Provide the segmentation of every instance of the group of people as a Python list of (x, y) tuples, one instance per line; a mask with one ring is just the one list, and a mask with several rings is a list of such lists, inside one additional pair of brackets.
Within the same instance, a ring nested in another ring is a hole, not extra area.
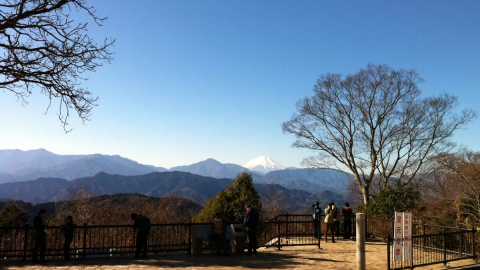
[[(47, 228), (43, 218), (47, 212), (45, 209), (41, 209), (38, 214), (33, 220), (35, 235), (35, 244), (33, 250), (33, 262), (39, 262), (37, 261), (43, 262), (45, 261), (46, 239)], [(70, 260), (70, 245), (73, 239), (74, 235), (74, 231), (76, 227), (76, 224), (73, 220), (73, 216), (67, 216), (64, 221), (63, 225), (61, 227), (61, 231), (64, 237), (64, 256), (65, 260)]]
[[(145, 216), (132, 213), (130, 218), (134, 221), (133, 228), (136, 233), (136, 246), (135, 259), (147, 258), (147, 241), (151, 226), (149, 218)], [(41, 209), (33, 220), (35, 235), (35, 243), (33, 251), (33, 262), (45, 262), (46, 239), (47, 227), (43, 218), (47, 212), (45, 209)], [(259, 218), (258, 212), (250, 205), (246, 205), (246, 214), (243, 223), (243, 227), (246, 232), (248, 241), (248, 255), (255, 255), (257, 251), (257, 229)], [(226, 237), (226, 229), (230, 222), (223, 218), (222, 213), (216, 213), (212, 226), (212, 239), (216, 244), (217, 254), (221, 254), (222, 248), (225, 256), (229, 255)], [(76, 226), (72, 216), (65, 217), (64, 223), (61, 227), (61, 231), (64, 236), (64, 256), (65, 260), (70, 260), (70, 246), (73, 239)]]
[[(344, 239), (350, 239), (352, 230), (352, 221), (353, 211), (350, 207), (349, 203), (346, 201), (344, 208), (340, 210), (333, 202), (329, 202), (328, 206), (324, 211), (325, 215), (324, 222), (325, 223), (324, 230), (324, 234), (325, 242), (327, 242), (327, 237), (329, 229), (332, 236), (332, 242), (335, 243), (335, 234), (339, 239), (340, 231), (340, 222), (343, 218), (343, 235)], [(318, 239), (320, 236), (320, 225), (322, 213), (322, 210), (319, 205), (319, 202), (317, 202), (312, 206), (313, 210), (314, 232), (314, 237)]]
[[(251, 206), (253, 205), (245, 205), (246, 213), (242, 226), (244, 231), (246, 232), (248, 244), (247, 247), (247, 255), (251, 256), (257, 254), (257, 228), (259, 220), (259, 215), (256, 209)], [(212, 229), (212, 240), (214, 241), (217, 252), (217, 255), (222, 255), (222, 248), (224, 256), (229, 256), (228, 247), (228, 243), (226, 237), (226, 228), (231, 222), (224, 218), (222, 212), (218, 212), (213, 220)]]

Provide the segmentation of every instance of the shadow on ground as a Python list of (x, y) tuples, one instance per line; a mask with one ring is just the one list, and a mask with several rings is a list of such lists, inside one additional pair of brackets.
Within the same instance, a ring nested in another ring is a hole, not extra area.
[(341, 261), (315, 258), (305, 258), (300, 256), (289, 254), (284, 254), (280, 251), (275, 253), (259, 253), (255, 256), (237, 255), (228, 256), (228, 257), (211, 254), (205, 254), (201, 256), (194, 256), (182, 254), (169, 254), (153, 255), (144, 260), (134, 260), (129, 257), (115, 257), (87, 259), (73, 259), (68, 262), (60, 260), (50, 260), (42, 264), (35, 264), (27, 262), (6, 263), (2, 265), (2, 269), (14, 268), (16, 269), (26, 267), (38, 266), (43, 269), (47, 268), (64, 267), (81, 267), (104, 266), (102, 267), (127, 266), (132, 265), (168, 268), (182, 268), (186, 267), (205, 268), (213, 268), (241, 266), (245, 268), (258, 269), (284, 269), (300, 267), (302, 265), (310, 265), (309, 260), (318, 261), (340, 262)]

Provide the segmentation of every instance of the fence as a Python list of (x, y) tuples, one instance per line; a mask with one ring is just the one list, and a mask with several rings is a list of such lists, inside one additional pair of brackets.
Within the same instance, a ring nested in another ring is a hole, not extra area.
[[(135, 233), (130, 225), (97, 226), (89, 226), (85, 224), (76, 228), (71, 246), (71, 255), (78, 258), (85, 258), (91, 256), (95, 256), (108, 255), (112, 256), (129, 255), (133, 254), (135, 250)], [(172, 251), (188, 253), (190, 250), (191, 243), (190, 238), (192, 223), (153, 224), (149, 234), (149, 252), (154, 253)], [(25, 260), (32, 256), (31, 251), (33, 248), (35, 240), (35, 233), (33, 228), (29, 227), (18, 227), (14, 228), (0, 228), (0, 259), (21, 259)], [(49, 227), (46, 236), (47, 247), (45, 257), (59, 257), (63, 256), (63, 247), (64, 239), (59, 227)]]
[[(288, 213), (284, 215), (279, 215), (267, 222), (261, 223), (258, 230), (258, 241), (260, 246), (267, 247), (275, 247), (280, 250), (282, 246), (296, 246), (315, 245), (320, 248), (320, 239), (323, 221), (317, 224), (313, 222), (311, 215), (300, 214), (290, 215)], [(317, 226), (319, 237), (315, 237), (315, 226)]]
[[(85, 224), (76, 227), (71, 245), (71, 253), (73, 258), (84, 258), (102, 256), (132, 256), (135, 251), (135, 233), (131, 225), (89, 225)], [(284, 246), (313, 245), (321, 246), (319, 239), (314, 238), (314, 224), (310, 215), (282, 215), (271, 221), (260, 223), (257, 230), (259, 246), (280, 248)], [(148, 243), (148, 253), (180, 252), (189, 254), (191, 250), (191, 238), (192, 226), (210, 226), (210, 223), (191, 223), (153, 224), (149, 234)], [(32, 250), (35, 243), (35, 233), (33, 227), (2, 227), (0, 231), (0, 260), (26, 260), (32, 258)], [(63, 257), (63, 245), (64, 241), (60, 226), (49, 227), (46, 235), (47, 247), (45, 257)], [(213, 248), (213, 243), (206, 242), (204, 246), (207, 249)]]
[(367, 236), (371, 239), (378, 239), (387, 242), (387, 259), (388, 269), (411, 269), (417, 267), (441, 263), (445, 265), (451, 261), (466, 259), (477, 259), (475, 237), (476, 232), (475, 228), (469, 229), (458, 227), (450, 227), (434, 225), (422, 223), (414, 223), (412, 229), (412, 236), (413, 260), (405, 262), (397, 261), (391, 261), (391, 254), (393, 254), (393, 240), (394, 220), (382, 219), (371, 217), (367, 217)]

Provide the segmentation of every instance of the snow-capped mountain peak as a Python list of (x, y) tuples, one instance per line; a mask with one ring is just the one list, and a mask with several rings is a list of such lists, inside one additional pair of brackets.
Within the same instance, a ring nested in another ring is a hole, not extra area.
[(276, 170), (281, 170), (286, 169), (286, 167), (276, 162), (267, 156), (260, 156), (242, 165), (244, 167), (250, 170), (265, 173)]

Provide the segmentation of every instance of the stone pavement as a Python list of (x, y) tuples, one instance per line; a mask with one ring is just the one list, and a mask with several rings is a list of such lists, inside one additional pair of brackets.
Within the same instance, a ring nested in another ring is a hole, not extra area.
[[(102, 270), (111, 269), (115, 270), (140, 269), (165, 269), (200, 270), (227, 269), (231, 270), (262, 269), (283, 269), (296, 270), (313, 269), (317, 270), (336, 269), (356, 269), (355, 258), (356, 260), (355, 241), (339, 241), (335, 244), (329, 243), (322, 243), (322, 250), (312, 246), (292, 247), (285, 247), (280, 251), (272, 248), (268, 249), (262, 248), (258, 250), (258, 255), (250, 257), (233, 255), (229, 257), (217, 256), (208, 253), (202, 256), (193, 256), (182, 254), (164, 254), (151, 256), (148, 260), (135, 261), (130, 258), (118, 257), (103, 258), (80, 260), (73, 260), (67, 263), (60, 260), (54, 260), (42, 265), (35, 265), (22, 263), (10, 264), (0, 263), (0, 268), (6, 270)], [(367, 270), (374, 270), (386, 269), (386, 245), (382, 243), (367, 243)], [(450, 269), (480, 269), (480, 264), (474, 264), (474, 260), (463, 260), (449, 264)], [(422, 270), (433, 269), (444, 269), (442, 264), (418, 268)]]

